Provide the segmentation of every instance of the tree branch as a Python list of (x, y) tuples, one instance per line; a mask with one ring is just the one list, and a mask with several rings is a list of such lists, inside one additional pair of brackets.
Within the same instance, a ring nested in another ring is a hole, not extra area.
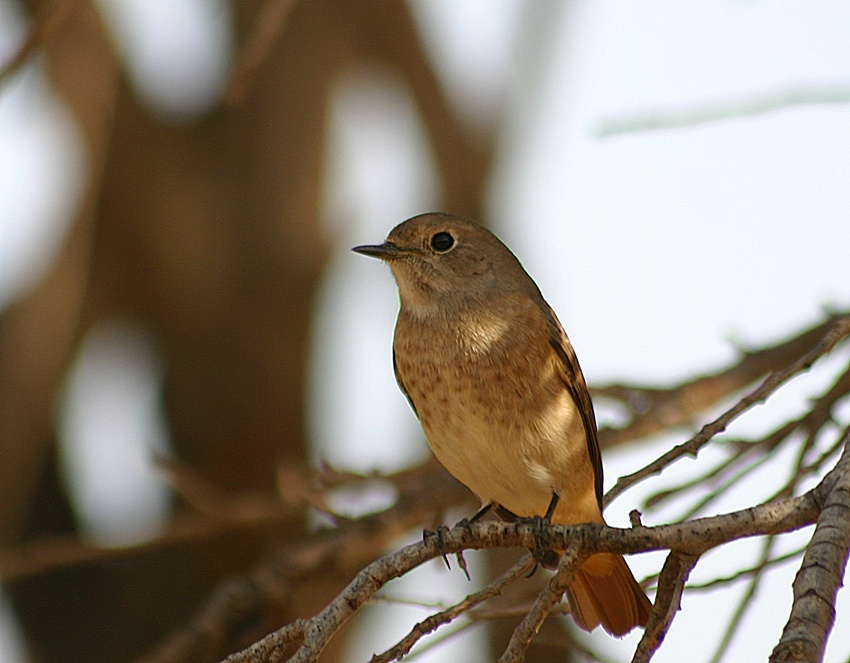
[[(741, 538), (791, 531), (813, 523), (818, 518), (818, 504), (815, 492), (811, 491), (805, 495), (726, 514), (672, 525), (620, 529), (592, 523), (572, 526), (548, 526), (547, 537), (553, 549), (573, 551), (560, 565), (559, 573), (541, 595), (524, 623), (530, 625), (539, 624), (554, 604), (551, 593), (569, 582), (574, 568), (584, 557), (600, 552), (634, 553), (669, 548), (682, 555), (697, 557), (713, 547)], [(295, 662), (315, 661), (332, 636), (386, 583), (435, 558), (465, 550), (504, 547), (532, 548), (536, 545), (535, 529), (528, 523), (478, 522), (444, 531), (437, 543), (436, 537), (404, 547), (373, 562), (364, 568), (326, 608), (313, 618), (296, 622), (267, 636), (249, 648), (227, 658), (226, 663), (254, 663), (280, 660), (287, 646), (295, 641), (301, 641), (300, 647), (289, 660)], [(517, 649), (529, 631), (527, 626), (516, 632)]]
[(39, 48), (41, 48), (50, 36), (71, 14), (75, 10), (79, 0), (56, 0), (42, 11), (36, 19), (27, 36), (13, 57), (6, 63), (0, 66), (0, 88), (35, 55)]
[(617, 383), (591, 388), (593, 396), (611, 399), (627, 408), (633, 417), (625, 426), (617, 428), (608, 427), (600, 429), (600, 444), (604, 448), (657, 433), (678, 426), (691, 425), (695, 418), (722, 400), (780, 366), (789, 364), (810, 350), (826, 335), (837, 320), (849, 316), (850, 312), (836, 312), (819, 324), (775, 345), (755, 350), (745, 350), (737, 362), (720, 370), (664, 388), (650, 387), (643, 385)]
[(243, 101), (254, 76), (258, 69), (267, 58), (270, 51), (283, 29), (288, 15), (295, 0), (267, 0), (259, 10), (258, 14), (246, 43), (239, 52), (237, 60), (231, 71), (230, 76), (224, 95), (224, 100), (229, 104), (237, 104)]
[(815, 361), (828, 353), (840, 342), (850, 335), (850, 315), (846, 315), (833, 321), (829, 326), (827, 332), (815, 346), (801, 357), (783, 369), (772, 372), (758, 387), (713, 421), (705, 425), (696, 436), (672, 449), (637, 472), (620, 478), (604, 497), (605, 506), (631, 486), (649, 476), (660, 473), (663, 469), (686, 455), (695, 456), (716, 435), (724, 431), (731, 421), (754, 405), (765, 402), (767, 398), (783, 384), (799, 373), (810, 368)]
[(794, 597), (791, 613), (780, 640), (769, 659), (771, 663), (785, 663), (791, 661), (821, 661), (828, 636), (834, 624), (836, 594), (842, 583), (850, 549), (850, 434), (845, 434), (843, 453), (836, 466), (816, 489), (819, 499), (823, 504), (812, 539), (793, 585)]
[(500, 594), (506, 586), (524, 576), (532, 569), (534, 563), (531, 555), (526, 555), (507, 572), (491, 583), (484, 589), (469, 596), (454, 606), (433, 615), (415, 625), (409, 634), (396, 645), (382, 654), (373, 656), (369, 663), (387, 663), (400, 659), (409, 653), (412, 648), (421, 638), (488, 599)]
[[(435, 514), (468, 498), (466, 489), (442, 471), (432, 472), (417, 468), (398, 475), (401, 491), (396, 505), (391, 509), (355, 520), (346, 521), (333, 529), (321, 530), (309, 539), (285, 545), (274, 555), (259, 564), (253, 572), (222, 585), (184, 628), (170, 636), (152, 653), (139, 663), (183, 663), (187, 661), (208, 660), (210, 656), (203, 656), (198, 652), (219, 651), (233, 651), (240, 637), (244, 637), (245, 624), (262, 623), (269, 604), (286, 605), (298, 589), (306, 584), (330, 577), (348, 578), (357, 569), (383, 552), (387, 546), (414, 527), (433, 518)], [(285, 646), (291, 639), (298, 640), (305, 637), (308, 621), (300, 620), (288, 626), (277, 640)], [(211, 641), (220, 644), (218, 649), (211, 648)], [(249, 660), (267, 660), (257, 657)]]
[(632, 663), (648, 663), (662, 643), (676, 614), (680, 609), (682, 594), (689, 575), (699, 559), (699, 555), (682, 553), (671, 551), (666, 560), (659, 578), (659, 583), (654, 607), (648, 623), (634, 655)]
[(574, 581), (576, 572), (588, 555), (582, 553), (581, 537), (576, 536), (571, 541), (560, 560), (557, 572), (539, 593), (532, 607), (514, 631), (504, 653), (499, 659), (499, 663), (522, 663), (525, 658), (525, 653), (534, 636), (538, 633), (543, 623), (550, 613), (555, 605), (561, 601), (568, 586)]
[[(289, 610), (298, 590), (323, 577), (346, 579), (383, 552), (399, 536), (424, 522), (439, 522), (445, 509), (469, 501), (469, 493), (434, 462), (390, 476), (358, 476), (326, 470), (286, 479), (286, 497), (248, 495), (234, 499), (209, 492), (186, 468), (169, 466), (173, 484), (201, 514), (175, 521), (159, 539), (139, 547), (122, 550), (93, 549), (75, 540), (36, 543), (30, 546), (0, 550), (0, 575), (19, 577), (74, 564), (132, 557), (191, 538), (207, 538), (223, 531), (275, 526), (288, 520), (305, 502), (322, 508), (328, 488), (371, 480), (390, 481), (400, 495), (394, 507), (358, 520), (340, 519), (334, 529), (320, 531), (305, 540), (285, 543), (278, 552), (243, 577), (222, 585), (187, 626), (169, 638), (146, 661), (159, 663), (209, 659), (209, 652), (229, 652), (250, 639), (246, 627), (262, 628), (272, 605)], [(750, 451), (766, 457), (781, 444), (800, 443), (793, 479), (777, 495), (778, 501), (740, 512), (647, 529), (637, 519), (632, 530), (619, 530), (592, 525), (563, 529), (551, 528), (552, 546), (560, 550), (578, 546), (575, 555), (582, 557), (603, 550), (625, 553), (662, 549), (672, 550), (658, 589), (657, 610), (636, 660), (650, 660), (670, 626), (681, 589), (678, 579), (687, 577), (689, 561), (708, 549), (739, 537), (785, 532), (814, 522), (827, 495), (825, 489), (792, 499), (801, 478), (822, 474), (824, 465), (838, 454), (848, 432), (832, 432), (838, 422), (832, 407), (846, 394), (850, 373), (843, 373), (823, 395), (813, 401), (806, 415), (782, 425), (759, 441), (726, 442), (735, 457), (751, 462)], [(850, 334), (850, 315), (830, 320), (774, 348), (746, 355), (786, 359), (786, 367), (769, 375), (759, 387), (692, 439), (616, 485), (614, 491), (657, 472), (687, 453), (695, 454), (736, 416), (768, 396)], [(344, 599), (323, 623), (299, 619), (233, 660), (275, 660), (301, 647), (307, 660), (318, 652), (342, 624), (374, 595), (374, 589), (394, 578), (380, 565), (381, 573), (370, 578), (378, 585), (349, 605)], [(472, 548), (535, 546), (522, 526), (500, 523), (482, 523), (462, 532), (448, 531), (444, 538), (448, 555)], [(527, 619), (515, 630), (505, 660), (519, 660), (535, 630), (559, 601), (550, 591), (571, 576), (562, 571), (525, 611)], [(472, 610), (497, 586), (492, 585), (416, 625), (409, 635), (375, 661), (406, 654), (427, 633)], [(739, 481), (745, 473), (727, 462), (704, 477), (722, 486)], [(419, 555), (401, 574), (439, 554), (432, 550)], [(814, 437), (828, 430), (829, 442), (814, 449)], [(502, 578), (497, 584), (499, 591), (513, 580)], [(651, 407), (664, 409), (664, 397)], [(739, 364), (729, 369), (741, 378)], [(666, 568), (675, 563), (678, 573)]]
[(844, 104), (850, 101), (850, 88), (846, 84), (832, 86), (806, 86), (769, 92), (759, 96), (696, 105), (675, 110), (662, 110), (603, 120), (599, 122), (594, 132), (597, 137), (605, 138), (623, 134), (692, 126), (729, 119), (760, 115), (793, 106), (804, 105)]

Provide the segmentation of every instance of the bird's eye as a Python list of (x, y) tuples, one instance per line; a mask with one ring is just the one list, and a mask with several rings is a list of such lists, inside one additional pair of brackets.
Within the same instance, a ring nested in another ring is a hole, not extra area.
[(436, 252), (444, 253), (453, 247), (455, 241), (452, 235), (447, 232), (437, 232), (431, 239), (430, 245)]

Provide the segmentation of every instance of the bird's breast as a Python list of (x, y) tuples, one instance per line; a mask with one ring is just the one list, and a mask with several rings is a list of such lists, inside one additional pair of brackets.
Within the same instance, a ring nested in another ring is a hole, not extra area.
[(454, 318), (422, 318), (400, 315), (393, 344), (399, 381), (414, 404), (432, 450), (446, 468), (485, 502), (493, 501), (520, 515), (543, 514), (554, 490), (563, 496), (586, 491), (593, 479), (583, 425), (576, 406), (558, 371), (558, 359), (550, 345), (545, 321), (528, 313), (498, 309)]

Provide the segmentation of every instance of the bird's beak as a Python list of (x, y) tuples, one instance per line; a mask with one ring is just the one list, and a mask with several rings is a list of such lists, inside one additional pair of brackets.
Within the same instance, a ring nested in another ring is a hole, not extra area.
[(400, 257), (406, 253), (406, 252), (390, 242), (386, 242), (379, 245), (363, 245), (352, 248), (352, 251), (364, 255), (377, 258), (383, 260), (391, 260), (395, 258)]

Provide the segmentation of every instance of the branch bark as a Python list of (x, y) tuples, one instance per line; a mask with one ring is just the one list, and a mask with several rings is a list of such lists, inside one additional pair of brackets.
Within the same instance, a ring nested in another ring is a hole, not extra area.
[(567, 588), (574, 581), (576, 572), (587, 555), (582, 553), (581, 539), (577, 537), (571, 541), (571, 545), (564, 553), (559, 563), (558, 571), (539, 593), (531, 609), (515, 630), (504, 653), (499, 659), (499, 663), (522, 663), (525, 659), (525, 652), (533, 639), (556, 604), (561, 601)]
[(386, 663), (397, 660), (408, 654), (414, 645), (425, 635), (450, 622), (455, 618), (486, 600), (500, 594), (505, 587), (528, 573), (533, 568), (534, 563), (530, 555), (526, 555), (507, 572), (480, 591), (469, 596), (462, 601), (416, 624), (409, 634), (396, 645), (382, 654), (373, 656), (369, 663)]
[[(815, 522), (818, 516), (818, 498), (816, 489), (804, 495), (721, 515), (671, 525), (625, 529), (612, 528), (598, 524), (547, 527), (547, 539), (554, 549), (573, 551), (563, 562), (551, 584), (538, 598), (537, 614), (528, 617), (518, 631), (516, 649), (520, 647), (530, 625), (539, 625), (552, 606), (552, 588), (569, 582), (574, 561), (598, 552), (636, 553), (669, 548), (686, 557), (697, 557), (711, 548), (740, 538), (792, 531)], [(313, 618), (298, 620), (267, 636), (250, 647), (227, 658), (225, 663), (253, 663), (281, 661), (288, 646), (300, 641), (300, 647), (289, 660), (293, 663), (315, 661), (335, 633), (388, 582), (435, 558), (468, 550), (502, 547), (534, 548), (536, 542), (534, 528), (528, 523), (478, 522), (445, 531), (437, 542), (436, 537), (404, 547), (367, 565), (328, 606)]]
[(660, 574), (654, 609), (641, 640), (634, 655), (632, 663), (644, 663), (649, 662), (662, 643), (676, 614), (680, 610), (681, 597), (688, 578), (700, 556), (693, 554), (685, 554), (671, 551)]
[(771, 663), (785, 663), (793, 661), (817, 662), (822, 660), (827, 639), (835, 621), (835, 602), (837, 591), (841, 587), (850, 549), (850, 433), (844, 439), (844, 451), (836, 466), (819, 486), (817, 490), (818, 501), (823, 504), (812, 539), (803, 558), (803, 562), (793, 585), (794, 597), (791, 613), (780, 640), (769, 659)]

